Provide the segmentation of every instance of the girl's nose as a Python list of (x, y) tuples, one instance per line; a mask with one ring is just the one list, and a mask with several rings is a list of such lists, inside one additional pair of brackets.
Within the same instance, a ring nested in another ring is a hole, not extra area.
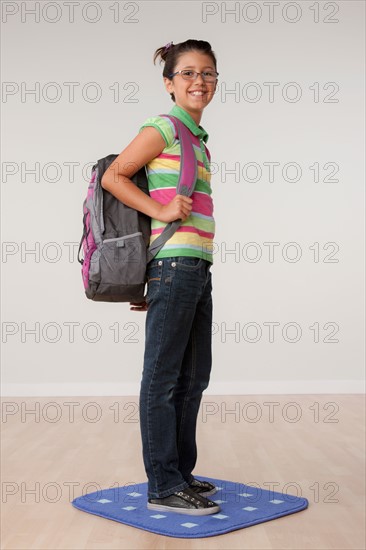
[(205, 82), (203, 78), (201, 73), (198, 73), (195, 79), (196, 82), (200, 79), (203, 84)]

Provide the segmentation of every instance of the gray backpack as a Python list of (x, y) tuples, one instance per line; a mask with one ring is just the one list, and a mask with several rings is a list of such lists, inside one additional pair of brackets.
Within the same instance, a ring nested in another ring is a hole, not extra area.
[[(157, 239), (149, 246), (151, 231), (151, 218), (143, 213), (127, 206), (102, 187), (101, 180), (105, 171), (118, 155), (112, 154), (99, 160), (93, 167), (86, 199), (83, 204), (83, 232), (78, 251), (78, 260), (80, 264), (85, 293), (88, 298), (95, 301), (112, 302), (144, 302), (147, 265), (171, 237), (181, 224), (181, 219), (168, 223)], [(189, 197), (193, 193), (197, 178), (197, 163), (190, 131), (178, 118), (170, 115), (159, 115), (167, 117), (174, 123), (176, 134), (181, 144), (181, 155), (180, 172), (176, 192)], [(144, 192), (149, 195), (146, 165), (130, 179)], [(83, 249), (83, 259), (79, 256)]]

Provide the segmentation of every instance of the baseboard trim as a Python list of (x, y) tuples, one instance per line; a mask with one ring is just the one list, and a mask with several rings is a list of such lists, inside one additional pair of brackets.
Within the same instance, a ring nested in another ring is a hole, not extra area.
[[(203, 396), (216, 395), (242, 395), (319, 394), (365, 394), (365, 380), (270, 380), (218, 382), (211, 381)], [(1, 389), (1, 397), (27, 397), (88, 396), (134, 396), (139, 395), (141, 383), (65, 383), (31, 384), (3, 383)]]

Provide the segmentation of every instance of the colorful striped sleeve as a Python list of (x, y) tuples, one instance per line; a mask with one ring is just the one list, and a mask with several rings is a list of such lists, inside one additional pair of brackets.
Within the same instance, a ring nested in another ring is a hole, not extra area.
[(157, 116), (147, 118), (141, 127), (140, 126), (139, 133), (145, 126), (152, 126), (156, 128), (160, 133), (164, 139), (166, 144), (166, 148), (170, 148), (173, 144), (175, 139), (175, 131), (173, 123), (168, 119), (163, 117)]

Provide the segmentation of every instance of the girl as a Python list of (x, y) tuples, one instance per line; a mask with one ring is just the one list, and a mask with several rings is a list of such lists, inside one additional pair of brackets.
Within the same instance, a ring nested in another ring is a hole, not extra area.
[[(102, 186), (125, 203), (151, 217), (151, 244), (163, 230), (168, 222), (181, 218), (182, 224), (147, 266), (147, 292), (143, 304), (131, 303), (131, 310), (147, 312), (145, 331), (146, 337), (139, 406), (144, 465), (148, 479), (147, 508), (193, 515), (205, 515), (220, 512), (219, 504), (205, 497), (216, 492), (216, 487), (208, 482), (195, 479), (192, 473), (197, 459), (196, 436), (196, 421), (203, 391), (208, 387), (211, 368), (212, 294), (211, 267), (213, 262), (212, 247), (215, 228), (210, 182), (210, 155), (205, 145), (209, 135), (200, 124), (203, 111), (213, 98), (218, 76), (216, 58), (208, 42), (200, 40), (189, 40), (175, 45), (171, 42), (155, 51), (154, 64), (159, 55), (164, 62), (163, 78), (165, 87), (175, 104), (169, 113), (179, 118), (190, 129), (198, 166), (198, 173), (195, 190), (190, 198), (175, 193), (179, 174), (181, 147), (175, 135), (174, 125), (166, 117), (154, 116), (147, 119), (137, 135), (103, 175)], [(147, 164), (150, 197), (143, 193), (130, 179), (134, 173)]]

